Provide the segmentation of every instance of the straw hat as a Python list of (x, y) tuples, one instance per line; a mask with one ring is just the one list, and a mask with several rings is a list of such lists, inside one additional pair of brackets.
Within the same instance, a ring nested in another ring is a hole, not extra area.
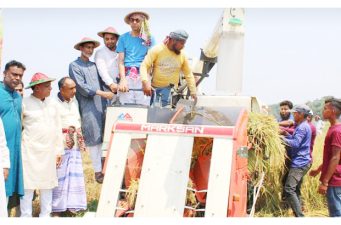
[(104, 34), (107, 34), (105, 33), (116, 35), (117, 38), (120, 36), (116, 29), (112, 27), (109, 27), (104, 30), (97, 33), (98, 35), (99, 36), (103, 38)]
[(32, 77), (31, 81), (27, 87), (24, 89), (28, 89), (38, 84), (54, 81), (56, 79), (54, 78), (50, 78), (46, 75), (42, 73), (38, 73), (40, 72), (36, 73), (32, 76)]
[(97, 48), (100, 44), (99, 42), (95, 40), (88, 37), (83, 37), (85, 38), (81, 38), (83, 39), (74, 46), (74, 47), (76, 50), (80, 50), (80, 45), (84, 44), (85, 43), (93, 43), (95, 44), (95, 48)]
[(149, 20), (150, 17), (149, 16), (147, 13), (140, 11), (134, 11), (132, 12), (131, 12), (125, 16), (124, 21), (128, 24), (129, 24), (129, 20), (132, 15), (135, 14), (140, 14), (144, 15), (147, 20)]

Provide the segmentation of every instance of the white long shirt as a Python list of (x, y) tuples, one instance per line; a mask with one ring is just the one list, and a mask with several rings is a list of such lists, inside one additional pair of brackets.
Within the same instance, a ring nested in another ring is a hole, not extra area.
[[(81, 127), (81, 119), (79, 111), (79, 106), (76, 98), (72, 98), (69, 102), (62, 100), (58, 97), (57, 98), (57, 104), (60, 114), (61, 118), (61, 122), (62, 128), (68, 129), (70, 126), (74, 126), (77, 129)], [(64, 146), (65, 149), (66, 147), (66, 143), (65, 138), (63, 138)], [(75, 147), (78, 146), (77, 140), (75, 143)]]
[(32, 95), (23, 99), (23, 116), (22, 123), (23, 127), (22, 140), (22, 157), (24, 181), (24, 185), (25, 189), (52, 189), (58, 185), (56, 170), (56, 156), (64, 154), (63, 138), (61, 130), (62, 130), (60, 116), (56, 100), (52, 98), (47, 98), (43, 101), (42, 101)]
[(118, 61), (118, 53), (114, 51), (112, 51), (108, 48), (105, 45), (104, 47), (96, 51), (95, 56), (95, 62), (98, 69), (100, 75), (105, 84), (109, 86), (109, 85), (113, 83), (117, 83), (116, 80), (116, 76), (117, 78), (119, 74)]
[(3, 124), (1, 118), (0, 119), (0, 218), (5, 217), (7, 217), (7, 205), (5, 188), (5, 184), (3, 174), (3, 168), (10, 168), (9, 151), (7, 146), (6, 139)]

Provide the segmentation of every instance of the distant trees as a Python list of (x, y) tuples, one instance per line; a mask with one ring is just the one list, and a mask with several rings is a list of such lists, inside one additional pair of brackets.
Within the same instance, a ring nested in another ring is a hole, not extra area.
[[(312, 101), (309, 101), (303, 104), (307, 104), (313, 111), (315, 116), (316, 115), (322, 116), (323, 106), (324, 108), (324, 103), (325, 99), (332, 97), (333, 96), (326, 96), (319, 99), (316, 99)], [(270, 113), (273, 115), (277, 118), (279, 115), (279, 108), (280, 110), (279, 104), (272, 104), (274, 105), (269, 105)], [(298, 104), (302, 104), (303, 103), (299, 103), (293, 102), (294, 105)]]

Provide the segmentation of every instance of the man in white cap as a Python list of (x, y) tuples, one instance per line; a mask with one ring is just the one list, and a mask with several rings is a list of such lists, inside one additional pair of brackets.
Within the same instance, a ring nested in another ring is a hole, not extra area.
[(117, 82), (116, 78), (120, 77), (119, 76), (118, 61), (118, 54), (116, 51), (116, 46), (119, 36), (119, 34), (114, 27), (107, 27), (104, 31), (98, 32), (98, 37), (99, 35), (103, 39), (105, 46), (102, 48), (96, 51), (95, 56), (95, 62), (98, 69), (99, 74), (104, 82), (110, 89), (113, 93), (117, 93)]
[(21, 217), (32, 217), (32, 201), (34, 190), (36, 189), (40, 190), (40, 212), (39, 217), (49, 217), (52, 209), (52, 189), (58, 185), (56, 168), (60, 165), (61, 159), (61, 155), (64, 154), (63, 141), (61, 130), (61, 122), (59, 112), (56, 101), (52, 98), (49, 98), (51, 90), (51, 83), (54, 79), (49, 77), (42, 73), (34, 74), (28, 87), (34, 92), (23, 100), (23, 115), (22, 124), (23, 128), (22, 139), (22, 157), (24, 177), (24, 187), (25, 195), (20, 199)]
[(126, 15), (124, 19), (125, 22), (130, 25), (131, 31), (128, 32), (121, 35), (118, 42), (117, 51), (119, 54), (119, 71), (120, 75), (119, 92), (119, 99), (122, 104), (136, 104), (149, 106), (151, 99), (144, 95), (142, 91), (142, 84), (140, 74), (140, 65), (147, 53), (148, 49), (154, 45), (154, 40), (149, 31), (149, 27), (148, 23), (149, 17), (147, 13), (139, 11), (135, 11)]
[(111, 100), (114, 95), (111, 91), (104, 91), (104, 84), (99, 74), (95, 63), (90, 61), (90, 57), (92, 56), (94, 49), (100, 45), (98, 41), (85, 37), (73, 47), (81, 52), (81, 57), (69, 64), (69, 74), (76, 84), (76, 97), (79, 104), (79, 109), (81, 117), (82, 130), (87, 148), (89, 149), (91, 159), (95, 174), (95, 180), (99, 183), (103, 183), (102, 164), (101, 160), (102, 152), (103, 132), (104, 132), (106, 100)]
[(287, 154), (291, 161), (291, 164), (285, 181), (284, 188), (284, 194), (296, 217), (303, 217), (304, 215), (302, 211), (300, 195), (302, 194), (300, 190), (304, 175), (305, 175), (311, 166), (311, 156), (310, 152), (311, 138), (312, 133), (309, 125), (306, 119), (309, 114), (310, 108), (306, 105), (296, 105), (291, 111), (293, 114), (296, 126), (293, 135), (291, 135), (283, 129), (281, 133), (285, 135), (284, 139), (284, 143), (290, 147), (290, 149), (287, 149)]
[[(188, 59), (182, 50), (184, 47), (188, 37), (187, 31), (182, 30), (177, 30), (170, 33), (165, 42), (152, 48), (148, 53), (141, 65), (141, 69), (140, 69), (143, 86), (144, 95), (151, 96), (152, 94), (152, 87), (155, 91), (156, 97), (156, 101), (159, 101), (159, 97), (161, 96), (162, 107), (169, 105), (170, 101), (170, 92), (171, 88), (170, 83), (177, 87), (179, 82), (181, 72), (183, 73), (190, 91), (192, 98), (196, 99), (196, 85), (194, 77), (189, 65)], [(148, 72), (153, 68), (153, 72), (151, 78), (148, 76)]]

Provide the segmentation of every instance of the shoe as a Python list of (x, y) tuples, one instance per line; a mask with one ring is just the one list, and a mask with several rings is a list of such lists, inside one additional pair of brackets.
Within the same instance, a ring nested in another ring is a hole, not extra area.
[(95, 178), (96, 182), (102, 184), (103, 183), (104, 175), (100, 172), (95, 172)]

